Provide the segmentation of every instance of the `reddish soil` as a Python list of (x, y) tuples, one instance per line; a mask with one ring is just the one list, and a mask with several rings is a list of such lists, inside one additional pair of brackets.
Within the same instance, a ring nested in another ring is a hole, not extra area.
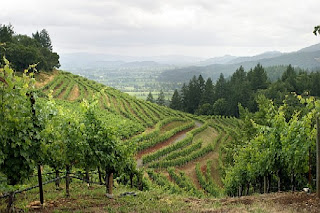
[(54, 78), (58, 73), (57, 71), (53, 71), (52, 74), (42, 73), (42, 72), (38, 74), (37, 78), (38, 80), (36, 81), (35, 86), (36, 88), (40, 88), (44, 86), (53, 80)]
[(69, 97), (68, 95), (68, 100), (73, 101), (77, 99), (80, 95), (80, 93), (79, 88), (77, 84), (76, 83), (70, 92)]
[(207, 169), (207, 165), (203, 165), (202, 167), (201, 165), (201, 171), (204, 175), (205, 174)]
[(154, 146), (147, 149), (141, 151), (137, 154), (136, 159), (139, 159), (144, 155), (154, 152), (158, 150), (175, 142), (177, 141), (175, 140), (184, 134), (194, 128), (190, 128), (190, 129), (185, 130), (178, 133), (169, 139), (161, 143), (159, 143)]

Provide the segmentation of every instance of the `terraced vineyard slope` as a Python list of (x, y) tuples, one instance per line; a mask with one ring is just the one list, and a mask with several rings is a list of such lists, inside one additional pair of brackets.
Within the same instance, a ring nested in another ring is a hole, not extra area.
[(219, 172), (219, 149), (220, 145), (232, 139), (232, 135), (236, 135), (236, 130), (239, 122), (236, 118), (214, 117), (198, 117), (151, 103), (137, 99), (119, 91), (82, 77), (73, 75), (65, 72), (58, 72), (45, 83), (38, 87), (38, 92), (44, 96), (50, 94), (60, 102), (66, 101), (71, 103), (75, 102), (79, 102), (83, 99), (89, 99), (93, 96), (99, 95), (99, 105), (101, 109), (100, 114), (101, 118), (110, 120), (110, 127), (117, 128), (121, 135), (122, 139), (131, 144), (135, 144), (137, 149), (136, 153), (137, 166), (140, 168), (147, 168), (147, 175), (154, 184), (164, 187), (175, 188), (173, 191), (180, 193), (182, 191), (188, 194), (199, 197), (208, 196), (219, 196), (223, 194), (223, 186)]

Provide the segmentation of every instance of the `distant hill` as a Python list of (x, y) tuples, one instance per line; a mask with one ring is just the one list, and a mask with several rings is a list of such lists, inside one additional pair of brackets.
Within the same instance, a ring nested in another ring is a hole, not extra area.
[(320, 43), (318, 44), (317, 44), (304, 48), (303, 48), (297, 52), (310, 52), (319, 51), (320, 49)]
[(278, 51), (269, 51), (271, 52), (266, 52), (255, 56), (247, 57), (238, 57), (228, 62), (228, 64), (233, 64), (240, 63), (248, 61), (254, 61), (264, 59), (272, 58), (277, 57), (282, 55), (284, 54)]
[(158, 79), (159, 81), (174, 82), (185, 82), (192, 78), (194, 74), (195, 76), (200, 74), (206, 78), (211, 77), (215, 81), (219, 76), (221, 72), (227, 77), (231, 75), (238, 68), (242, 65), (246, 71), (255, 66), (259, 63), (265, 67), (283, 65), (287, 65), (291, 64), (295, 67), (299, 67), (303, 69), (307, 69), (311, 71), (320, 68), (320, 43), (300, 50), (296, 52), (288, 53), (272, 52), (266, 53), (252, 57), (240, 57), (228, 62), (228, 64), (213, 64), (205, 66), (194, 66), (176, 69), (169, 70), (162, 72)]
[(226, 55), (225, 56), (219, 57), (210, 58), (206, 60), (202, 61), (200, 61), (197, 65), (201, 66), (205, 66), (213, 64), (226, 64), (233, 60), (237, 58), (236, 56)]
[(124, 56), (107, 54), (102, 54), (80, 53), (71, 53), (67, 54), (61, 54), (60, 59), (61, 69), (70, 71), (80, 69), (97, 69), (101, 68), (108, 69), (128, 68), (132, 65), (135, 68), (145, 68), (146, 66), (153, 67), (157, 67), (162, 66), (167, 67), (168, 65), (172, 67), (183, 66), (189, 66), (193, 64), (197, 64), (204, 59), (199, 57), (195, 57), (178, 55), (151, 56), (143, 57)]

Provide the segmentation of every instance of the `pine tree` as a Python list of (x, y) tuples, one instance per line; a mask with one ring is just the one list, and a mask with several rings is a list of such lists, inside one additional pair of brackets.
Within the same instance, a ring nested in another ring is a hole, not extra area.
[(150, 91), (147, 97), (146, 101), (148, 101), (152, 103), (154, 103), (155, 102), (152, 94), (151, 91)]
[(247, 75), (252, 89), (255, 91), (259, 89), (266, 89), (268, 85), (267, 80), (268, 78), (266, 73), (263, 67), (262, 67), (260, 63), (256, 65), (253, 70), (251, 69), (248, 73)]
[(215, 93), (214, 98), (215, 101), (221, 98), (226, 98), (228, 93), (227, 88), (227, 83), (225, 79), (223, 74), (221, 73), (219, 78), (216, 83), (214, 93)]
[(187, 95), (188, 93), (188, 86), (184, 83), (181, 89), (180, 95), (181, 99), (181, 109), (182, 111), (186, 111), (188, 103)]
[(251, 92), (249, 83), (247, 79), (247, 74), (242, 66), (240, 66), (240, 68), (236, 70), (236, 71), (231, 77), (231, 79), (229, 83), (230, 91), (231, 91), (228, 99), (226, 99), (228, 103), (228, 107), (230, 108), (229, 114), (239, 117), (238, 104), (241, 103), (243, 107), (248, 107), (249, 105), (249, 101), (251, 96)]
[(208, 78), (205, 84), (204, 90), (202, 95), (201, 102), (200, 100), (201, 105), (208, 103), (208, 104), (212, 105), (214, 101), (214, 88), (213, 83), (211, 79), (212, 78)]
[(205, 88), (205, 81), (202, 76), (201, 73), (198, 78), (198, 86), (201, 94), (204, 92)]
[(170, 107), (170, 108), (178, 110), (181, 110), (182, 107), (181, 98), (179, 94), (177, 88), (174, 92), (174, 93), (171, 100)]
[(296, 91), (296, 78), (297, 74), (294, 69), (291, 65), (291, 63), (287, 68), (285, 72), (283, 74), (281, 78), (281, 80), (287, 84), (289, 91), (293, 92)]
[(162, 90), (160, 90), (160, 92), (156, 102), (158, 105), (164, 106), (165, 104), (165, 96)]

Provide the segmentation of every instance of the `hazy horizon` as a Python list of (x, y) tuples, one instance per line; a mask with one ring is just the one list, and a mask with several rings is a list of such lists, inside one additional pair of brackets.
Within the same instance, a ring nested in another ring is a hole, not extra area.
[(25, 1), (14, 0), (3, 2), (0, 17), (0, 24), (12, 24), (16, 33), (29, 35), (44, 28), (48, 30), (52, 41), (54, 50), (60, 54), (83, 52), (94, 54), (100, 53), (107, 54), (138, 57), (172, 55), (179, 55), (206, 58), (218, 57), (226, 55), (243, 56), (251, 56), (271, 51), (291, 52), (318, 43), (319, 39), (312, 34), (313, 26), (318, 25), (317, 10), (320, 6), (320, 2), (315, 0), (297, 1), (281, 0), (274, 2), (249, 0), (239, 1), (231, 0), (227, 1), (197, 0), (166, 0), (160, 1), (138, 0), (133, 1), (125, 0), (97, 0), (89, 1), (79, 0), (63, 1), (59, 0), (53, 1), (45, 1), (35, 0)]

